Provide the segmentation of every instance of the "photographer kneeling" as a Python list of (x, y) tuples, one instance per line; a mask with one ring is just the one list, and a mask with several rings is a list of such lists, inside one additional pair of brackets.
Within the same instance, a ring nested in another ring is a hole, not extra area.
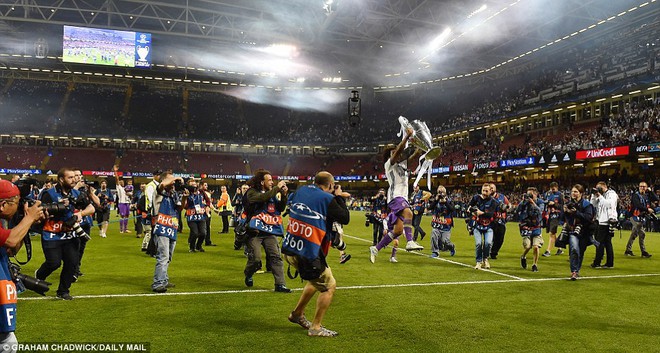
[(19, 200), (19, 189), (13, 184), (5, 180), (0, 180), (0, 288), (3, 292), (0, 296), (0, 345), (5, 347), (9, 344), (9, 349), (4, 351), (15, 352), (10, 346), (18, 344), (14, 333), (16, 326), (16, 313), (17, 291), (9, 267), (9, 256), (13, 256), (21, 247), (23, 239), (28, 233), (29, 228), (34, 224), (44, 219), (43, 211), (38, 200), (29, 208), (26, 202), (23, 206), (24, 217), (19, 223), (9, 230), (8, 223), (18, 210)]
[[(332, 300), (336, 285), (336, 280), (327, 264), (326, 257), (331, 245), (340, 250), (344, 250), (346, 245), (341, 238), (341, 232), (334, 233), (336, 237), (334, 239), (331, 231), (333, 223), (348, 224), (350, 220), (350, 214), (346, 205), (345, 198), (351, 195), (342, 191), (338, 184), (335, 186), (332, 174), (325, 172), (319, 172), (315, 178), (314, 185), (310, 185), (299, 188), (291, 201), (290, 220), (285, 237), (282, 244), (282, 250), (288, 263), (297, 269), (302, 279), (308, 280), (297, 305), (293, 312), (289, 315), (288, 320), (308, 330), (308, 336), (335, 337), (337, 333), (321, 326), (321, 322)], [(312, 322), (306, 319), (304, 312), (306, 306), (317, 291), (321, 293), (317, 299), (316, 312)]]

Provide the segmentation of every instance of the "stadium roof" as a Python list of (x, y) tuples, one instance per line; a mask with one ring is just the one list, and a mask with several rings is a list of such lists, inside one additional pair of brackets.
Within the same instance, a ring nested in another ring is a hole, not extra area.
[[(0, 19), (5, 21), (3, 31), (29, 32), (35, 22), (56, 25), (68, 24), (92, 27), (144, 31), (156, 34), (154, 44), (168, 63), (176, 65), (201, 66), (217, 63), (229, 70), (264, 73), (274, 71), (273, 75), (290, 81), (310, 77), (348, 80), (352, 84), (387, 84), (388, 77), (407, 76), (413, 81), (473, 73), (489, 69), (541, 47), (548, 51), (552, 49), (548, 44), (563, 38), (565, 43), (586, 40), (599, 32), (616, 30), (626, 24), (659, 15), (659, 7), (655, 0), (619, 0), (615, 1), (575, 0), (548, 1), (540, 0), (271, 0), (220, 1), (208, 0), (170, 0), (148, 1), (117, 0), (95, 1), (49, 0), (0, 0)], [(282, 61), (269, 61), (268, 56), (282, 55), (287, 64)], [(258, 52), (261, 56), (251, 56), (251, 52)]]

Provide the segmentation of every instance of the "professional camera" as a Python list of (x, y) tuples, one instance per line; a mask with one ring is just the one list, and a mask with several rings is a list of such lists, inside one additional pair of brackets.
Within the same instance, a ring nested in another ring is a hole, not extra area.
[(500, 203), (498, 207), (498, 211), (501, 212), (506, 212), (510, 210), (511, 208), (511, 204)]
[(528, 193), (524, 193), (522, 196), (524, 201), (528, 201), (532, 198), (530, 194)]
[(371, 225), (369, 224), (374, 224), (377, 222), (376, 218), (372, 212), (368, 212), (364, 214), (366, 219), (365, 222), (365, 227), (369, 227)]
[(176, 179), (174, 182), (174, 187), (175, 191), (180, 192), (182, 192), (187, 189), (191, 194), (195, 192), (196, 191), (196, 187), (189, 185), (184, 181), (180, 179)]
[(37, 293), (45, 297), (45, 292), (49, 291), (49, 287), (52, 283), (45, 281), (20, 273), (20, 266), (10, 261), (9, 260), (8, 265), (12, 280), (16, 285), (18, 292), (22, 292), (28, 289)]
[(599, 186), (591, 189), (591, 194), (598, 194), (602, 195), (606, 192), (605, 191), (601, 186)]
[(473, 213), (477, 212), (479, 209), (475, 204), (474, 206), (470, 206), (468, 209), (468, 213), (472, 214)]

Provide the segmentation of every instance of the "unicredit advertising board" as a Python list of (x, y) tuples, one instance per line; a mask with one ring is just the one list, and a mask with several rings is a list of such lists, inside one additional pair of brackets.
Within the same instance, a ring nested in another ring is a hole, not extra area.
[(629, 154), (629, 146), (618, 146), (616, 147), (603, 148), (588, 150), (582, 150), (576, 152), (576, 159), (580, 160), (585, 159), (603, 158), (612, 157), (625, 156)]

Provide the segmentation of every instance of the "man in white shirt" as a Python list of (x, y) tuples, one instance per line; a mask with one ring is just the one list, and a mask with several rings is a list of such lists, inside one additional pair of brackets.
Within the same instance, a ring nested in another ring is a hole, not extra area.
[(404, 151), (407, 141), (412, 135), (413, 131), (409, 129), (403, 139), (396, 148), (389, 148), (385, 150), (383, 156), (385, 160), (384, 166), (389, 185), (387, 196), (389, 213), (387, 218), (388, 228), (388, 232), (377, 245), (370, 247), (370, 261), (374, 264), (378, 252), (402, 234), (405, 234), (407, 242), (406, 247), (406, 251), (421, 250), (424, 248), (413, 240), (412, 227), (412, 223), (413, 213), (407, 200), (408, 194), (408, 161), (416, 160), (419, 155), (419, 151), (415, 151), (411, 156), (408, 151)]
[[(600, 181), (592, 191), (591, 197), (590, 201), (596, 210), (596, 218), (598, 225), (596, 236), (596, 240), (600, 243), (596, 250), (596, 255), (594, 261), (591, 265), (592, 268), (613, 268), (614, 256), (612, 242), (613, 233), (612, 228), (616, 223), (618, 219), (617, 209), (618, 199), (618, 195), (612, 190), (608, 188), (606, 182)], [(601, 266), (601, 262), (603, 258), (604, 253), (606, 253), (606, 263)]]

